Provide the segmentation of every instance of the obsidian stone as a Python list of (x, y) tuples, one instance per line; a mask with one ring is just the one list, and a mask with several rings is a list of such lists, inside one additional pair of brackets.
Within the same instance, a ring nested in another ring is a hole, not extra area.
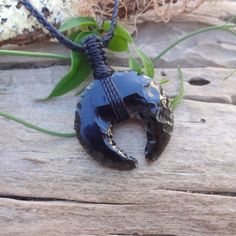
[[(147, 138), (147, 143), (145, 149), (145, 156), (148, 161), (153, 161), (158, 158), (166, 146), (170, 138), (170, 135), (173, 129), (173, 112), (171, 108), (169, 99), (164, 93), (163, 89), (149, 78), (143, 75), (139, 76), (136, 72), (131, 71), (113, 72), (110, 78), (118, 91), (128, 113), (127, 119), (131, 118), (140, 119), (145, 123)], [(75, 115), (75, 129), (80, 142), (88, 152), (96, 159), (103, 164), (110, 167), (122, 170), (129, 170), (137, 167), (137, 160), (133, 157), (128, 156), (123, 151), (118, 148), (112, 138), (112, 128), (117, 122), (114, 112), (102, 85), (102, 80), (95, 79), (91, 83), (80, 97)]]

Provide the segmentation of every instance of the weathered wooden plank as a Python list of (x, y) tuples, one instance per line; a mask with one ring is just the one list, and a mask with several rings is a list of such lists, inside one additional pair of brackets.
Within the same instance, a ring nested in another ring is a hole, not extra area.
[[(20, 95), (14, 91), (16, 90), (23, 89), (21, 96), (21, 102), (31, 102), (30, 105), (34, 104), (35, 108), (40, 103), (35, 103), (35, 99), (46, 97), (55, 85), (68, 71), (70, 67), (64, 66), (56, 66), (54, 67), (37, 69), (33, 70), (21, 70), (17, 69), (11, 70), (2, 70), (0, 74), (1, 80), (1, 86), (0, 91), (2, 94), (6, 93), (10, 95), (3, 98), (11, 99)], [(231, 73), (235, 69), (213, 68), (184, 68), (184, 77), (185, 81), (184, 85), (185, 89), (185, 97), (194, 100), (203, 100), (203, 101), (224, 103), (235, 104), (235, 100), (236, 74), (235, 72), (228, 80), (224, 81), (224, 78)], [(165, 84), (164, 86), (170, 96), (174, 96), (178, 92), (179, 82), (177, 69), (171, 69), (161, 68), (156, 70), (156, 79), (157, 81), (164, 78), (169, 80), (169, 83)], [(119, 67), (118, 70), (125, 70), (126, 68)], [(56, 101), (45, 104), (49, 106)], [(75, 102), (76, 102), (77, 98), (72, 98)]]
[[(145, 143), (145, 135), (141, 125), (136, 125), (130, 122), (121, 125), (115, 131), (115, 135), (118, 145), (139, 159), (140, 165), (138, 169), (130, 172), (122, 172), (101, 167), (90, 157), (86, 153), (75, 139), (66, 139), (51, 137), (28, 129), (2, 118), (0, 120), (0, 195), (9, 195), (51, 198), (58, 198), (82, 201), (113, 203), (132, 203), (135, 197), (135, 203), (139, 204), (147, 202), (151, 204), (156, 202), (156, 195), (159, 189), (170, 189), (188, 191), (226, 193), (236, 193), (235, 183), (236, 179), (236, 151), (235, 147), (236, 135), (235, 129), (236, 125), (235, 120), (236, 112), (235, 105), (215, 103), (215, 98), (227, 97), (227, 104), (231, 96), (235, 96), (235, 80), (233, 79), (224, 82), (220, 80), (231, 70), (223, 69), (213, 69), (209, 68), (200, 70), (190, 69), (183, 70), (186, 75), (186, 95), (193, 99), (195, 94), (203, 98), (209, 96), (212, 103), (185, 100), (175, 113), (175, 129), (171, 142), (159, 160), (151, 166), (144, 161), (143, 154)], [(69, 95), (44, 103), (34, 101), (38, 98), (45, 97), (62, 74), (66, 71), (67, 67), (52, 67), (43, 69), (29, 70), (1, 71), (0, 77), (1, 91), (0, 110), (8, 111), (36, 124), (56, 130), (72, 130), (73, 126), (74, 112), (77, 98)], [(203, 77), (212, 82), (202, 87), (188, 85), (189, 76)], [(168, 76), (174, 75), (175, 70), (165, 70)], [(173, 91), (171, 83), (169, 89)]]
[[(234, 236), (236, 233), (236, 198), (183, 193), (172, 191), (158, 191), (156, 195), (155, 204), (146, 203), (141, 205), (137, 204), (125, 205), (100, 204), (78, 203), (57, 201), (53, 202), (33, 202), (19, 201), (7, 199), (0, 199), (0, 217), (1, 235), (6, 236), (15, 235), (19, 236), (32, 235), (36, 236), (41, 235), (105, 235), (155, 235), (208, 236), (219, 236), (223, 235), (228, 236)], [(131, 201), (135, 202), (137, 196), (133, 196)]]
[[(184, 77), (185, 81), (184, 85), (185, 91), (185, 99), (186, 99), (216, 103), (222, 103), (235, 104), (236, 73), (233, 74), (231, 73), (235, 70), (233, 69), (213, 68), (184, 68)], [(168, 92), (170, 96), (174, 96), (178, 92), (179, 82), (177, 71), (176, 69), (158, 69), (157, 72), (156, 78), (161, 78), (163, 73), (165, 74), (165, 78), (170, 80), (170, 82), (164, 86)], [(230, 74), (232, 74), (227, 80), (223, 80)]]
[[(236, 91), (236, 74), (226, 81), (221, 80), (234, 69), (210, 68), (184, 69), (185, 81), (185, 99), (175, 114), (175, 129), (171, 142), (159, 160), (151, 165), (146, 163), (143, 156), (145, 137), (142, 125), (129, 122), (119, 125), (115, 131), (115, 138), (119, 146), (139, 159), (139, 168), (130, 172), (122, 172), (102, 167), (85, 152), (76, 139), (64, 139), (47, 136), (28, 129), (0, 117), (0, 220), (1, 236), (15, 235), (119, 235), (202, 235), (236, 235), (236, 172), (236, 147)], [(0, 57), (0, 80), (0, 110), (8, 111), (34, 123), (51, 129), (69, 131), (73, 129), (74, 111), (77, 99), (72, 93), (60, 98), (43, 103), (35, 100), (46, 96), (55, 84), (69, 69), (63, 65), (46, 68), (26, 70), (22, 68), (43, 67), (68, 63), (64, 61), (26, 58)], [(180, 45), (160, 60), (158, 66), (174, 67), (178, 64), (191, 67), (221, 66), (235, 68), (235, 37), (225, 32), (215, 32), (207, 36), (203, 35)], [(190, 14), (188, 20), (196, 22), (184, 24), (175, 22), (168, 24), (168, 29), (162, 24), (140, 24), (136, 43), (146, 52), (153, 57), (177, 37), (203, 26), (206, 19), (211, 23), (215, 22), (213, 7), (210, 11), (199, 13), (203, 15), (199, 21)], [(156, 79), (164, 73), (171, 82), (165, 86), (169, 95), (176, 95), (179, 83), (176, 69), (158, 69)], [(23, 48), (27, 50), (36, 50), (60, 53), (70, 53), (56, 43)], [(110, 58), (113, 65), (126, 65), (125, 54)], [(233, 8), (228, 12), (223, 11), (219, 17), (225, 20), (234, 13)]]
[[(233, 52), (235, 49), (235, 36), (228, 32), (219, 30), (207, 32), (193, 37), (179, 44), (173, 49), (162, 57), (156, 64), (159, 67), (168, 67), (172, 68), (178, 65), (182, 67), (229, 67), (227, 68), (235, 67), (236, 63), (233, 57)], [(152, 58), (156, 57), (159, 52), (166, 48), (177, 39), (182, 37), (188, 33), (201, 28), (209, 26), (210, 25), (196, 22), (185, 22), (181, 23), (175, 22), (170, 22), (167, 26), (163, 23), (158, 24), (149, 22), (139, 25), (138, 34), (136, 38), (136, 42), (143, 51)]]
[[(192, 67), (196, 68), (203, 67), (221, 67), (232, 68), (236, 67), (236, 62), (235, 55), (236, 51), (235, 40), (235, 35), (225, 31), (218, 30), (199, 35), (185, 41), (178, 45), (167, 54), (162, 57), (155, 65), (159, 67), (176, 68), (177, 64), (183, 67)], [(135, 38), (135, 44), (139, 47), (152, 58), (156, 57), (160, 52), (166, 48), (177, 39), (190, 32), (207, 26), (207, 24), (196, 22), (171, 22), (167, 25), (163, 23), (153, 23), (150, 22), (137, 25), (138, 29), (138, 33)], [(48, 66), (54, 64), (68, 64), (70, 61), (29, 58), (25, 58), (21, 57), (17, 58), (1, 56), (0, 59), (0, 68), (28, 67), (29, 68), (43, 66)], [(36, 44), (28, 46), (14, 48), (19, 50), (49, 52), (67, 54), (70, 52), (61, 45), (50, 43), (48, 44)], [(124, 53), (110, 53), (109, 57), (111, 64), (119, 66), (128, 66), (128, 55)], [(137, 57), (137, 55), (133, 52), (133, 56)]]

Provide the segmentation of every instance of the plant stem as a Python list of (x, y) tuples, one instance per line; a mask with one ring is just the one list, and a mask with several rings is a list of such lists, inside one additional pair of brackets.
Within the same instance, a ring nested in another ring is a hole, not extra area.
[(171, 100), (171, 105), (173, 109), (177, 109), (176, 108), (182, 101), (184, 94), (184, 79), (182, 71), (180, 67), (179, 66), (177, 67), (178, 71), (178, 76), (180, 81), (179, 90), (177, 96)]
[(70, 56), (68, 56), (60, 54), (47, 53), (37, 52), (18, 51), (16, 50), (0, 50), (0, 55), (18, 56), (33, 57), (50, 58), (66, 60), (70, 60)]
[(228, 79), (233, 75), (236, 73), (236, 69), (235, 69), (231, 72), (223, 79), (224, 81)]
[(71, 137), (75, 137), (76, 135), (76, 133), (64, 133), (53, 131), (39, 127), (30, 123), (12, 115), (8, 113), (4, 112), (0, 112), (0, 116), (1, 116), (14, 121), (23, 125), (29, 128), (36, 130), (40, 132), (54, 136), (61, 137), (67, 137), (67, 138)]
[(154, 58), (153, 61), (154, 62), (158, 60), (164, 55), (177, 45), (187, 39), (202, 33), (210, 31), (219, 29), (228, 30), (229, 28), (233, 28), (236, 27), (236, 25), (227, 23), (226, 24), (213, 26), (203, 28), (192, 32), (178, 39), (168, 47), (165, 49)]

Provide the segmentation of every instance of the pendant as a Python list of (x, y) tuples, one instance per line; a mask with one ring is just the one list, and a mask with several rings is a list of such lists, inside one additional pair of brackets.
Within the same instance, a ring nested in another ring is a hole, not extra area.
[(129, 156), (123, 151), (117, 148), (112, 136), (112, 127), (119, 122), (130, 119), (138, 119), (143, 121), (145, 125), (147, 138), (147, 142), (144, 153), (147, 161), (154, 161), (159, 157), (165, 148), (169, 141), (173, 130), (173, 111), (170, 105), (170, 100), (165, 94), (161, 86), (154, 83), (149, 77), (142, 75), (138, 75), (133, 71), (128, 71), (114, 72), (108, 65), (102, 45), (101, 39), (96, 36), (91, 36), (84, 41), (86, 51), (85, 52), (93, 69), (94, 79), (81, 96), (80, 96), (75, 115), (75, 128), (78, 139), (87, 152), (102, 164), (109, 167), (121, 170), (130, 170), (138, 166), (137, 160), (133, 157)]

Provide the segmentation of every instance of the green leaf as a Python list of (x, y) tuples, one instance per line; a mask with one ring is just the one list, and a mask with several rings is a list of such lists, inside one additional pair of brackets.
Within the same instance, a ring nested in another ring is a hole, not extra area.
[[(60, 96), (74, 89), (78, 86), (85, 80), (87, 79), (91, 72), (91, 67), (85, 55), (79, 53), (74, 51), (72, 51), (71, 55), (71, 59), (72, 63), (70, 72), (58, 83), (47, 98), (48, 99), (54, 97)], [(75, 40), (76, 43), (79, 43), (84, 40), (87, 36), (92, 34), (89, 32), (83, 32), (79, 34)]]
[(15, 56), (32, 57), (48, 58), (61, 59), (66, 60), (70, 59), (70, 57), (65, 55), (49, 53), (37, 52), (20, 51), (16, 50), (0, 50), (0, 55), (9, 56)]
[(72, 32), (66, 36), (70, 39), (70, 40), (75, 41), (76, 37), (82, 32), (80, 31), (75, 31), (73, 32)]
[(77, 93), (76, 91), (75, 96), (79, 96), (80, 95), (84, 92), (86, 88), (92, 81), (92, 79), (89, 79), (81, 83), (79, 87), (78, 88)]
[(123, 52), (128, 50), (128, 43), (124, 38), (117, 35), (114, 35), (112, 39), (110, 41), (108, 45), (108, 49), (109, 49), (116, 52)]
[(70, 73), (63, 78), (56, 86), (51, 93), (48, 98), (56, 97), (59, 96), (63, 95), (68, 92), (74, 89), (78, 86), (90, 75), (91, 71), (89, 64), (87, 64), (87, 60), (84, 59), (87, 59), (83, 56), (85, 58), (81, 58), (81, 61), (79, 69), (75, 74)]
[(11, 114), (4, 112), (0, 112), (0, 116), (4, 117), (10, 120), (12, 120), (23, 125), (27, 127), (38, 131), (49, 135), (60, 137), (76, 137), (76, 133), (74, 132), (69, 133), (65, 133), (54, 131), (49, 130), (44, 128), (42, 128), (33, 124), (19, 118)]
[(97, 24), (95, 20), (89, 17), (76, 17), (78, 18), (73, 18), (67, 21), (60, 26), (59, 30), (60, 32), (64, 32), (65, 31), (76, 27), (87, 26), (97, 26)]
[(136, 50), (136, 51), (140, 58), (142, 62), (144, 67), (143, 71), (145, 75), (149, 76), (151, 78), (155, 77), (154, 76), (154, 67), (152, 62), (150, 58), (143, 53), (138, 47)]
[[(123, 38), (128, 42), (131, 43), (133, 42), (133, 38), (132, 37), (128, 31), (123, 25), (118, 22), (114, 32), (114, 36), (115, 35), (119, 36)], [(104, 20), (103, 27), (102, 25), (103, 30), (107, 32), (110, 29), (111, 25), (111, 21), (107, 21), (109, 20), (105, 21)]]
[(179, 89), (177, 96), (171, 100), (171, 105), (174, 110), (182, 101), (184, 94), (184, 83), (183, 74), (181, 69), (178, 65), (178, 74), (180, 82)]
[(142, 69), (141, 65), (137, 62), (137, 60), (131, 57), (129, 57), (129, 66), (131, 70), (136, 71), (138, 75), (141, 75), (142, 73)]
[(166, 79), (162, 79), (159, 81), (160, 85), (162, 85), (170, 82), (170, 80)]

